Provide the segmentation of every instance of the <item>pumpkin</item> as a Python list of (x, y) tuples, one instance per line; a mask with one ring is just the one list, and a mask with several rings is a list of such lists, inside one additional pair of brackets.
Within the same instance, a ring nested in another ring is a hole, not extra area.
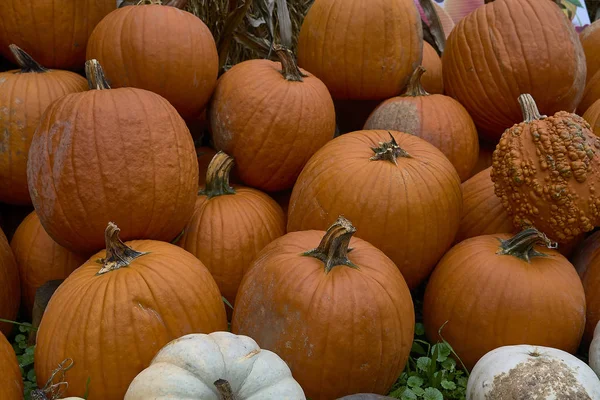
[(516, 227), (521, 228), (532, 226), (545, 233), (553, 240), (565, 243), (600, 224), (600, 200), (595, 196), (596, 186), (600, 184), (600, 156), (596, 153), (600, 145), (600, 139), (591, 132), (590, 126), (584, 119), (576, 115), (563, 111), (549, 117), (540, 114), (531, 95), (525, 94), (519, 96), (524, 122), (514, 125), (504, 133), (493, 155), (493, 164), (491, 176), (496, 192)]
[(587, 71), (587, 75), (588, 81), (600, 68), (600, 24), (599, 20), (586, 27), (579, 35), (579, 38), (583, 48), (586, 57)]
[(590, 125), (595, 135), (600, 136), (600, 99), (594, 102), (585, 112), (582, 116)]
[(596, 72), (588, 81), (585, 87), (584, 93), (580, 103), (578, 104), (577, 112), (579, 115), (583, 115), (593, 103), (600, 99), (600, 72)]
[[(21, 296), (19, 273), (17, 265), (8, 241), (2, 230), (0, 230), (0, 287), (3, 290), (0, 290), (0, 319), (4, 319), (14, 321), (18, 311), (20, 303), (20, 294)], [(11, 332), (14, 326), (10, 323), (0, 322), (0, 333), (7, 335)]]
[(387, 100), (375, 109), (366, 122), (364, 129), (386, 129), (409, 133), (424, 139), (442, 151), (456, 169), (462, 181), (466, 180), (477, 161), (479, 153), (479, 145), (477, 131), (473, 122), (469, 115), (462, 105), (450, 97), (442, 95), (431, 95), (423, 89), (420, 80), (425, 71), (424, 67), (418, 67), (413, 74), (404, 95)]
[(84, 263), (88, 258), (69, 251), (53, 241), (43, 228), (36, 213), (32, 212), (24, 220), (17, 229), (10, 243), (14, 255), (17, 263), (20, 277), (22, 302), (24, 310), (27, 316), (31, 316), (37, 289), (47, 282), (53, 280), (64, 279), (73, 271)]
[(288, 366), (278, 355), (268, 350), (261, 349), (253, 339), (247, 336), (235, 335), (229, 332), (216, 332), (209, 334), (190, 334), (174, 340), (162, 348), (154, 358), (151, 364), (135, 378), (129, 387), (124, 400), (144, 400), (161, 397), (176, 400), (181, 400), (193, 398), (207, 400), (233, 399), (238, 400), (306, 400), (303, 390), (293, 377)]
[(411, 289), (417, 287), (429, 274), (437, 262), (450, 247), (458, 230), (462, 205), (462, 196), (459, 177), (452, 165), (442, 153), (424, 140), (410, 134), (391, 131), (366, 130), (346, 134), (333, 140), (316, 153), (307, 164), (293, 189), (289, 208), (287, 228), (288, 232), (312, 229), (324, 230), (335, 221), (335, 215), (343, 215), (352, 220), (358, 230), (358, 236), (380, 249), (396, 263)]
[(183, 120), (165, 98), (146, 90), (134, 88), (110, 89), (96, 60), (91, 60), (86, 64), (90, 86), (96, 90), (67, 95), (54, 102), (44, 115), (32, 141), (28, 163), (28, 183), (34, 206), (44, 228), (58, 244), (74, 252), (89, 254), (102, 248), (104, 244), (103, 231), (110, 217), (125, 230), (124, 240), (143, 238), (170, 241), (180, 234), (193, 212), (198, 186), (198, 164), (193, 141)]
[(219, 66), (219, 57), (213, 36), (202, 20), (190, 13), (174, 7), (157, 4), (122, 7), (110, 13), (99, 23), (91, 34), (87, 48), (87, 58), (98, 60), (103, 67), (113, 87), (133, 87), (145, 89), (156, 93), (167, 99), (184, 118), (198, 117), (207, 104), (216, 86)]
[(573, 111), (582, 98), (586, 76), (585, 55), (574, 28), (557, 5), (547, 0), (497, 0), (477, 8), (459, 22), (449, 36), (442, 57), (444, 88), (447, 94), (458, 100), (467, 110), (482, 134), (487, 140), (496, 143), (505, 129), (520, 121), (521, 116), (517, 97), (522, 93), (531, 93), (539, 102), (539, 108), (543, 113), (552, 114), (562, 110)]
[(66, 375), (68, 386), (66, 395), (82, 395), (86, 390), (86, 380), (90, 379), (88, 400), (122, 400), (129, 385), (136, 375), (149, 365), (156, 352), (173, 339), (189, 333), (208, 333), (227, 329), (226, 313), (217, 285), (202, 262), (181, 248), (168, 243), (151, 240), (142, 240), (123, 243), (119, 237), (119, 227), (109, 222), (106, 232), (106, 248), (93, 256), (65, 280), (53, 295), (43, 316), (37, 335), (35, 354), (35, 370), (38, 381), (47, 381), (56, 365), (67, 357), (73, 360), (73, 366)]
[(588, 345), (593, 338), (594, 330), (600, 318), (600, 293), (598, 290), (600, 283), (600, 231), (597, 231), (585, 239), (572, 258), (572, 262), (581, 278), (586, 295), (586, 325), (583, 340), (584, 345)]
[(298, 58), (300, 66), (314, 74), (326, 84), (333, 98), (351, 100), (380, 100), (394, 96), (401, 92), (407, 83), (411, 73), (421, 62), (423, 51), (422, 28), (418, 12), (412, 0), (357, 0), (350, 4), (333, 0), (316, 0), (309, 10), (303, 21), (298, 41)]
[(559, 349), (543, 346), (521, 345), (500, 347), (486, 354), (476, 365), (468, 379), (466, 395), (466, 400), (518, 399), (516, 398), (543, 400), (566, 399), (595, 399), (600, 398), (600, 382), (590, 367), (576, 357)]
[(432, 274), (425, 291), (423, 311), (425, 329), (430, 340), (437, 340), (439, 331), (443, 327), (441, 336), (450, 343), (467, 368), (471, 369), (480, 358), (490, 351), (501, 346), (526, 343), (554, 347), (573, 353), (577, 350), (585, 325), (585, 296), (582, 284), (572, 264), (556, 250), (542, 247), (551, 245), (546, 236), (530, 227), (513, 236), (506, 234), (484, 235), (468, 239), (453, 247), (441, 260)]
[(24, 388), (20, 368), (17, 358), (12, 346), (8, 341), (4, 335), (0, 331), (0, 371), (3, 371), (0, 375), (0, 398), (3, 400), (22, 400)]
[(387, 393), (405, 366), (412, 345), (415, 317), (412, 300), (407, 285), (394, 263), (382, 252), (366, 241), (352, 237), (356, 229), (346, 218), (339, 217), (326, 232), (311, 230), (289, 233), (275, 240), (261, 251), (244, 277), (238, 292), (232, 323), (232, 333), (251, 336), (261, 347), (277, 353), (289, 366), (294, 377), (311, 400), (327, 400), (358, 392)]
[(56, 70), (48, 70), (40, 65), (21, 49), (12, 44), (10, 48), (21, 69), (0, 73), (0, 130), (3, 134), (0, 140), (0, 201), (6, 203), (27, 205), (31, 204), (27, 181), (27, 158), (31, 139), (45, 109), (55, 100), (69, 93), (85, 91), (88, 87), (85, 79), (79, 75), (72, 72)]
[(222, 295), (233, 305), (236, 294), (244, 273), (259, 251), (271, 242), (285, 233), (285, 218), (281, 207), (269, 196), (257, 190), (241, 186), (230, 187), (229, 182), (229, 174), (234, 162), (233, 158), (222, 152), (218, 152), (210, 163), (206, 176), (206, 186), (200, 190), (196, 203), (194, 213), (184, 230), (184, 234), (179, 244), (183, 248), (197, 257), (208, 268), (216, 282)]
[(440, 57), (436, 51), (428, 42), (424, 41), (423, 44), (423, 56), (422, 65), (426, 72), (424, 72), (421, 78), (421, 82), (424, 89), (426, 91), (433, 94), (443, 94), (444, 90), (443, 89), (442, 64)]
[(595, 328), (593, 336), (593, 340), (592, 340), (590, 345), (588, 355), (589, 353), (589, 365), (599, 378), (600, 376), (600, 328), (599, 330), (600, 323), (598, 323)]
[(97, 23), (106, 15), (116, 8), (116, 0), (2, 0), (0, 4), (0, 51), (7, 59), (14, 60), (13, 54), (9, 50), (8, 45), (13, 43), (22, 48), (26, 49), (33, 58), (46, 67), (60, 69), (83, 69), (86, 58), (86, 47), (89, 37)]
[(225, 152), (235, 158), (240, 178), (245, 184), (266, 191), (278, 191), (291, 188), (306, 162), (314, 153), (335, 135), (335, 114), (333, 102), (324, 84), (314, 76), (298, 68), (291, 52), (278, 46), (275, 50), (281, 63), (265, 60), (249, 60), (235, 65), (220, 78), (212, 100), (209, 113), (214, 144), (217, 149)]

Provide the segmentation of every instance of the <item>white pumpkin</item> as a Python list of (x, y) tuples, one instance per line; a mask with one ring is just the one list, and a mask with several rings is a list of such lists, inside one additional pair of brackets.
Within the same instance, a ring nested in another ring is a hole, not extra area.
[(500, 347), (487, 353), (475, 365), (468, 380), (466, 398), (470, 400), (526, 399), (547, 400), (555, 400), (569, 398), (585, 400), (593, 400), (600, 399), (600, 380), (589, 366), (574, 356), (561, 350), (542, 346), (520, 345)]
[(221, 395), (215, 384), (219, 380), (228, 381), (235, 400), (306, 400), (301, 386), (294, 380), (287, 364), (276, 354), (270, 351), (260, 349), (256, 342), (249, 337), (225, 332), (215, 332), (210, 334), (192, 334), (184, 336), (169, 343), (158, 352), (148, 368), (142, 371), (131, 383), (125, 396), (124, 400), (168, 399), (172, 400), (185, 399), (220, 400), (228, 397)]
[(590, 345), (589, 352), (589, 364), (592, 369), (596, 374), (596, 375), (600, 377), (600, 320), (596, 326), (594, 332), (592, 341)]

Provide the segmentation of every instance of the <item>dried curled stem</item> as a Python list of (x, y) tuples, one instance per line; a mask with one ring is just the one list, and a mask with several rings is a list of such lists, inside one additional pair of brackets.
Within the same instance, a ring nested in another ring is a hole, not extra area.
[(348, 259), (348, 254), (351, 250), (348, 246), (353, 235), (357, 229), (352, 225), (350, 221), (342, 216), (339, 216), (336, 222), (327, 230), (318, 247), (303, 254), (305, 256), (317, 258), (325, 264), (325, 272), (328, 273), (336, 266), (343, 265), (353, 268), (359, 268)]
[(134, 250), (125, 244), (119, 237), (120, 229), (112, 222), (109, 223), (105, 231), (106, 253), (106, 257), (98, 262), (104, 265), (96, 275), (101, 275), (130, 265), (133, 260), (149, 253), (139, 252)]

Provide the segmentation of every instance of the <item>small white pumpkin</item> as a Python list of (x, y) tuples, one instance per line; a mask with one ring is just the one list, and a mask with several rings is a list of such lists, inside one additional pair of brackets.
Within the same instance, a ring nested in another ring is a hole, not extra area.
[(593, 336), (593, 340), (591, 342), (589, 350), (589, 364), (592, 369), (596, 374), (596, 375), (600, 377), (600, 322), (598, 322), (595, 328)]
[(591, 368), (585, 363), (569, 353), (557, 349), (541, 346), (519, 345), (501, 347), (487, 353), (475, 365), (468, 380), (466, 396), (467, 400), (494, 400), (523, 398), (541, 400), (554, 400), (568, 398), (587, 400), (593, 400), (600, 399), (600, 381)]
[(270, 351), (260, 349), (256, 342), (249, 337), (225, 332), (216, 332), (209, 334), (190, 334), (174, 340), (166, 345), (157, 353), (150, 366), (137, 375), (130, 385), (124, 400), (143, 400), (163, 398), (172, 400), (185, 399), (219, 400), (230, 398), (226, 393), (230, 388), (235, 400), (306, 400), (303, 390), (293, 378), (289, 367), (278, 355)]

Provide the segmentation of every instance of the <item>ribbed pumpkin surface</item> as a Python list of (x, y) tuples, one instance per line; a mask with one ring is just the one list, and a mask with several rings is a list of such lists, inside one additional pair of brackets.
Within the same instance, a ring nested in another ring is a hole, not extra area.
[(8, 341), (4, 335), (0, 331), (0, 371), (2, 372), (0, 375), (0, 399), (5, 400), (23, 400), (23, 382), (17, 358), (12, 346)]
[[(18, 268), (13, 254), (7, 239), (2, 230), (0, 230), (0, 318), (14, 321), (16, 317), (19, 308), (21, 292), (20, 287), (20, 283)], [(0, 322), (0, 332), (8, 335), (13, 329), (15, 325), (7, 323)]]

